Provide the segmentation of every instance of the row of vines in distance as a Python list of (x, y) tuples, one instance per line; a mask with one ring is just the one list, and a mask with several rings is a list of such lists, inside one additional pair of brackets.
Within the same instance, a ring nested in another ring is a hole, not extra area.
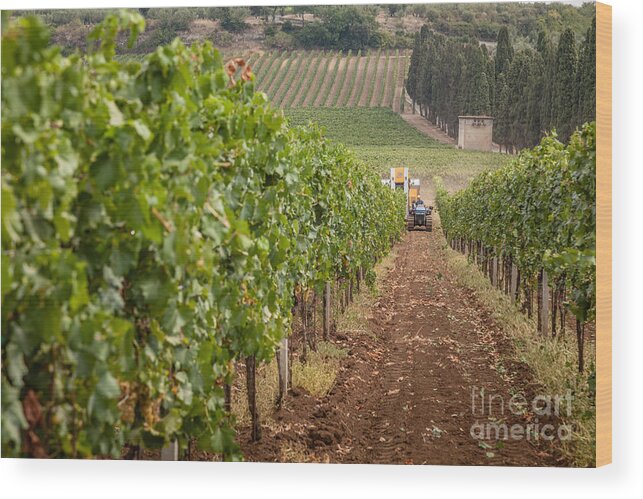
[[(553, 136), (545, 137), (537, 147), (525, 151), (508, 166), (482, 173), (465, 189), (450, 196), (443, 188), (438, 190), (437, 200), (444, 231), (453, 248), (468, 254), (491, 276), (505, 275), (505, 291), (517, 299), (522, 289), (525, 298), (524, 309), (531, 317), (534, 288), (538, 295), (538, 330), (556, 336), (558, 315), (560, 332), (564, 332), (566, 311), (570, 310), (575, 316), (579, 371), (584, 371), (585, 323), (595, 320), (596, 300), (596, 187), (595, 174), (596, 164), (595, 123), (591, 122), (573, 134), (567, 146)], [(551, 314), (542, 312), (551, 304)], [(500, 288), (503, 280), (494, 278)], [(550, 302), (548, 296), (550, 287), (553, 291)]]
[(130, 28), (133, 37), (145, 27), (140, 15), (124, 11), (105, 20), (90, 36), (97, 44), (87, 56), (62, 56), (58, 48), (50, 46), (47, 29), (36, 18), (17, 19), (2, 34), (2, 456), (62, 457), (119, 456), (125, 443), (156, 449), (176, 440), (183, 446), (193, 438), (200, 448), (233, 459), (240, 458), (225, 393), (233, 378), (235, 360), (261, 362), (272, 358), (279, 342), (289, 332), (295, 293), (308, 289), (322, 294), (327, 281), (352, 279), (362, 269), (372, 281), (374, 266), (403, 230), (404, 201), (342, 146), (325, 141), (316, 129), (288, 128), (281, 114), (256, 90), (243, 59), (225, 63), (209, 42), (187, 48), (178, 40), (138, 61), (118, 62), (113, 58), (117, 32)]
[[(403, 85), (409, 61), (408, 52), (401, 50), (373, 50), (367, 53), (339, 53), (317, 51), (267, 52), (259, 56), (252, 55), (252, 64), (258, 68), (257, 77), (257, 88), (265, 92), (272, 101), (284, 108), (311, 105), (321, 106), (358, 107), (389, 107), (397, 112), (401, 110), (404, 93)], [(294, 90), (287, 98), (287, 92), (294, 86)]]

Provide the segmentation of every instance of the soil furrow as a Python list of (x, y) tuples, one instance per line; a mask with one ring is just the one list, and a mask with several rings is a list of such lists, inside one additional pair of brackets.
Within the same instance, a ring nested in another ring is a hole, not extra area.
[[(300, 393), (290, 398), (286, 407), (276, 413), (277, 430), (268, 427), (261, 443), (243, 445), (248, 460), (280, 461), (284, 450), (298, 446), (305, 449), (305, 460), (326, 462), (355, 463), (544, 466), (564, 466), (557, 445), (543, 440), (482, 440), (474, 438), (471, 432), (476, 425), (493, 421), (525, 427), (535, 416), (530, 410), (519, 414), (511, 412), (480, 414), (471, 399), (478, 389), (509, 401), (513, 393), (523, 393), (527, 400), (534, 397), (538, 388), (528, 367), (512, 358), (513, 344), (471, 291), (458, 285), (447, 260), (444, 238), (438, 228), (433, 232), (410, 231), (397, 246), (394, 265), (379, 282), (380, 293), (370, 305), (367, 317), (368, 331), (333, 338), (334, 343), (349, 350), (331, 393), (319, 399)], [(541, 418), (540, 424), (557, 423), (556, 418)], [(247, 435), (242, 432), (241, 441), (247, 441)]]
[(314, 104), (316, 106), (324, 107), (329, 105), (329, 102), (333, 100), (334, 95), (333, 91), (339, 84), (340, 75), (343, 70), (347, 60), (340, 54), (334, 54), (326, 72), (326, 76)]

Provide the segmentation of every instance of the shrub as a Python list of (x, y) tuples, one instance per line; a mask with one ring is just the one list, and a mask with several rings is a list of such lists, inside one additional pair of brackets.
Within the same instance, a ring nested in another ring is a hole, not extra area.
[(314, 47), (327, 48), (335, 45), (335, 39), (330, 31), (323, 25), (319, 22), (314, 22), (306, 25), (297, 32), (296, 37), (298, 44), (305, 48), (316, 48)]
[(266, 38), (271, 37), (276, 35), (279, 31), (278, 27), (273, 24), (269, 24), (264, 27), (264, 35)]
[(209, 38), (215, 47), (227, 47), (231, 45), (234, 41), (233, 35), (225, 30), (215, 30), (210, 34)]
[(240, 32), (245, 30), (247, 26), (245, 19), (250, 16), (250, 10), (244, 7), (232, 8), (234, 7), (227, 7), (222, 9), (220, 20), (221, 26), (228, 31), (233, 32)]
[(269, 47), (279, 49), (289, 49), (293, 47), (295, 41), (293, 36), (287, 33), (283, 32), (278, 32), (274, 35), (266, 38), (266, 42)]

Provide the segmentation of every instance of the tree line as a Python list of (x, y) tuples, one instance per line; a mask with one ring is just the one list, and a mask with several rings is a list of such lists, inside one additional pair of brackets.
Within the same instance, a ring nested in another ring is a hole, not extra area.
[(555, 44), (544, 30), (540, 31), (535, 48), (515, 51), (507, 27), (499, 30), (494, 54), (483, 44), (474, 39), (454, 39), (434, 32), (425, 26), (416, 34), (406, 85), (407, 92), (422, 115), (453, 137), (458, 138), (458, 115), (490, 115), (494, 117), (493, 140), (508, 152), (535, 146), (546, 133), (555, 130), (562, 141), (567, 141), (578, 126), (595, 119), (595, 51), (596, 29), (595, 17), (582, 42), (578, 44), (572, 28), (564, 30)]

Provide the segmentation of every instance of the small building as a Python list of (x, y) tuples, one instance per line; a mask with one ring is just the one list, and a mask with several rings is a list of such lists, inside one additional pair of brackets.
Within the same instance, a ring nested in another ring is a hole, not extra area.
[(487, 116), (459, 116), (458, 148), (462, 149), (471, 150), (485, 151), (492, 152), (492, 147), (493, 117)]

